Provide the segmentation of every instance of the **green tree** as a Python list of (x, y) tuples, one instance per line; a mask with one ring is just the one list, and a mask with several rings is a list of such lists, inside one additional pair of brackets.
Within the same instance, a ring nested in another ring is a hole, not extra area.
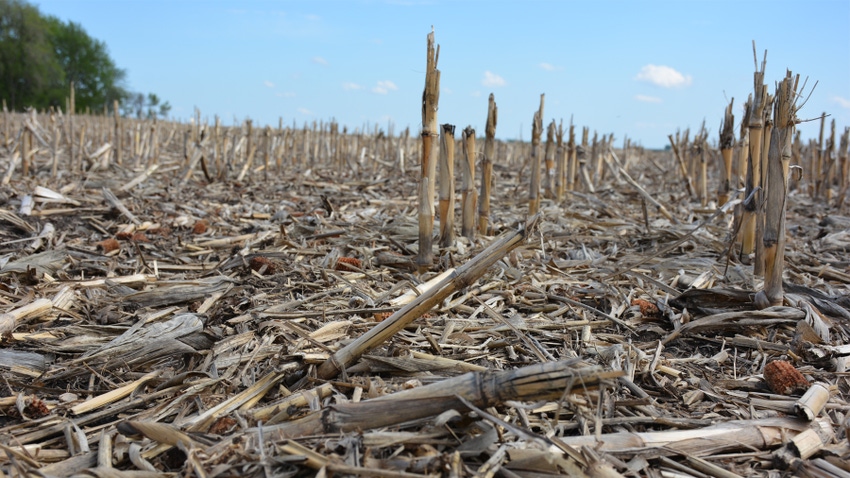
[(147, 118), (149, 119), (159, 117), (166, 118), (171, 109), (169, 102), (161, 103), (159, 96), (151, 92), (146, 96), (141, 93), (131, 93), (123, 104), (122, 109), (122, 113), (126, 116), (134, 116), (138, 118)]
[(80, 110), (87, 108), (98, 111), (105, 105), (110, 108), (115, 100), (123, 101), (129, 95), (122, 86), (126, 75), (125, 71), (118, 68), (109, 56), (105, 43), (90, 37), (80, 24), (72, 22), (64, 23), (55, 18), (49, 18), (47, 22), (49, 26), (50, 38), (58, 60), (64, 73), (64, 84), (54, 88), (53, 97), (64, 98), (69, 83), (74, 82), (76, 107)]
[(61, 65), (53, 49), (45, 20), (36, 8), (19, 0), (0, 0), (0, 96), (6, 99), (11, 109), (20, 110), (27, 106), (45, 107), (50, 104), (50, 92), (54, 79), (64, 77)]
[(126, 71), (117, 67), (109, 55), (106, 44), (89, 36), (79, 23), (62, 21), (55, 17), (42, 15), (37, 8), (22, 0), (0, 0), (0, 98), (6, 99), (8, 106), (16, 111), (31, 106), (42, 110), (50, 106), (64, 106), (71, 81), (75, 87), (75, 105), (79, 112), (89, 108), (93, 111), (112, 109), (114, 100), (118, 100), (124, 105), (123, 112), (141, 117), (167, 116), (171, 106), (153, 94), (129, 93), (124, 86)]

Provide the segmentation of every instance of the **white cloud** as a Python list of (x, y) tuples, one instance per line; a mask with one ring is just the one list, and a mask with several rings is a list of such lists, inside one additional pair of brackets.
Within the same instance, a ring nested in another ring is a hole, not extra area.
[(541, 62), (538, 66), (542, 69), (546, 71), (558, 71), (563, 70), (563, 68), (559, 66), (554, 65), (550, 63), (545, 62)]
[(346, 82), (342, 84), (343, 89), (347, 91), (359, 90), (363, 88), (361, 85), (351, 82)]
[(680, 87), (690, 85), (693, 78), (689, 75), (684, 75), (678, 71), (668, 66), (648, 64), (644, 66), (638, 74), (635, 79), (648, 82), (664, 88)]
[(379, 94), (387, 94), (390, 90), (394, 91), (398, 89), (396, 85), (391, 81), (388, 80), (384, 81), (378, 81), (376, 86), (372, 88), (372, 92)]
[(661, 103), (662, 99), (661, 98), (645, 95), (639, 94), (634, 97), (637, 101), (639, 101), (649, 103)]
[(304, 115), (311, 116), (313, 115), (313, 112), (306, 108), (301, 107), (297, 109), (298, 112)]
[(830, 99), (835, 103), (837, 103), (840, 107), (848, 109), (850, 109), (850, 100), (847, 99), (839, 96), (834, 96)]
[(471, 96), (476, 98), (481, 97), (482, 93), (480, 92), (482, 91), (476, 90), (471, 93)]
[(322, 57), (318, 56), (316, 56), (312, 58), (312, 62), (318, 64), (327, 66), (329, 64), (327, 60)]
[(274, 88), (275, 86), (276, 85), (272, 82), (268, 80), (266, 80), (263, 82), (264, 86), (265, 86), (269, 88)]
[(311, 21), (317, 21), (321, 20), (321, 17), (319, 15), (313, 14), (307, 14), (306, 16), (305, 14), (305, 18)]
[(293, 92), (278, 92), (274, 94), (276, 97), (287, 98), (291, 98), (296, 96), (297, 95)]
[(484, 72), (484, 76), (482, 80), (482, 85), (486, 87), (502, 87), (506, 85), (506, 82), (504, 78), (488, 70)]

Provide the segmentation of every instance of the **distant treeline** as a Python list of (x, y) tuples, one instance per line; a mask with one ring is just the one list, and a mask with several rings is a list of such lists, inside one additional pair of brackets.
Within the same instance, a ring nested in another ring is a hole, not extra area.
[(29, 106), (43, 111), (51, 106), (65, 108), (72, 81), (75, 89), (75, 109), (80, 112), (89, 109), (93, 111), (112, 110), (115, 99), (120, 102), (122, 114), (140, 117), (167, 116), (170, 109), (168, 102), (162, 103), (154, 93), (145, 94), (128, 91), (124, 85), (126, 71), (117, 67), (109, 55), (105, 43), (89, 36), (79, 23), (64, 22), (53, 16), (42, 14), (37, 7), (20, 0), (0, 0), (0, 97), (11, 110), (22, 111)]

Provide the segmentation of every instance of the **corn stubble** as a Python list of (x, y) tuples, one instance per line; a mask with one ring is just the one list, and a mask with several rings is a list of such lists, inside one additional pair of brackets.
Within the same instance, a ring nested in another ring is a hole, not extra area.
[(795, 104), (799, 75), (793, 76), (789, 70), (785, 78), (778, 84), (774, 108), (774, 123), (767, 158), (765, 224), (763, 239), (765, 274), (764, 289), (755, 296), (755, 304), (762, 307), (783, 304), (783, 293), (782, 275), (784, 263), (786, 206), (792, 141), (797, 120), (796, 113), (797, 109)]
[(475, 236), (475, 218), (477, 195), (474, 184), (476, 148), (475, 141), (475, 131), (470, 125), (462, 131), (462, 147), (464, 159), (461, 168), (461, 199), (462, 219), (461, 234), (470, 240), (473, 240)]
[[(742, 221), (743, 234), (741, 255), (747, 256), (755, 252), (756, 235), (757, 229), (756, 225), (758, 204), (761, 197), (757, 189), (761, 187), (761, 158), (763, 137), (765, 98), (767, 91), (767, 86), (763, 85), (767, 51), (759, 69), (757, 63), (754, 75), (754, 95), (750, 97), (750, 103), (748, 122), (749, 147), (746, 165), (745, 201), (743, 207), (743, 215)], [(754, 43), (754, 56), (756, 55)]]
[(425, 87), (423, 92), (422, 121), (423, 126), (422, 137), (422, 152), (421, 175), (419, 194), (419, 248), (416, 263), (420, 270), (427, 270), (433, 262), (432, 241), (434, 217), (434, 204), (436, 165), (439, 157), (437, 111), (439, 100), (439, 94), (440, 72), (437, 68), (439, 53), (439, 46), (435, 47), (434, 30), (427, 37), (427, 55)]
[(731, 192), (733, 189), (733, 160), (734, 144), (735, 140), (734, 135), (734, 116), (733, 112), (734, 98), (732, 98), (727, 106), (720, 128), (720, 150), (723, 162), (722, 173), (718, 197), (718, 204), (722, 206), (729, 200)]
[(478, 225), (479, 233), (483, 235), (489, 235), (490, 196), (491, 190), (493, 166), (493, 162), (495, 155), (495, 137), (497, 121), (497, 106), (492, 92), (489, 96), (487, 120), (486, 121), (484, 153), (482, 161), (482, 175)]
[(450, 124), (443, 124), (441, 128), (440, 143), (439, 193), (440, 228), (439, 245), (442, 248), (452, 247), (455, 243), (454, 226), (455, 192), (454, 187), (454, 165), (455, 157), (454, 153), (455, 145), (454, 138), (455, 126)]
[(533, 216), (538, 212), (540, 199), (539, 196), (540, 192), (541, 174), (542, 161), (540, 148), (540, 144), (542, 132), (542, 120), (543, 116), (545, 95), (541, 93), (539, 109), (535, 112), (533, 117), (532, 138), (531, 163), (529, 198), (528, 202), (529, 208), (528, 215)]

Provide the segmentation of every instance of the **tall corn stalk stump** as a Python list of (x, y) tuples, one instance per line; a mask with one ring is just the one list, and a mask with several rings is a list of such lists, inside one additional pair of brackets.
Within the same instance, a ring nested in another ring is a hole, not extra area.
[(497, 120), (497, 106), (495, 102), (494, 95), (490, 93), (488, 103), (488, 111), (485, 130), (485, 139), (484, 152), (482, 162), (482, 171), (481, 190), (479, 208), (479, 221), (478, 223), (479, 233), (483, 235), (489, 235), (490, 195), (492, 182), (493, 162), (495, 155), (495, 136)]
[(419, 192), (419, 249), (416, 262), (420, 270), (425, 270), (431, 267), (433, 259), (433, 241), (434, 204), (436, 165), (439, 157), (437, 112), (439, 100), (439, 92), (440, 72), (437, 68), (439, 53), (439, 46), (435, 47), (434, 34), (433, 30), (427, 37), (427, 54), (425, 88), (423, 93), (422, 116), (423, 129), (422, 134), (422, 148), (421, 177)]
[(757, 306), (764, 308), (773, 305), (782, 305), (784, 295), (782, 278), (786, 237), (785, 226), (789, 167), (792, 154), (791, 149), (795, 126), (797, 122), (795, 101), (799, 79), (799, 75), (795, 76), (789, 71), (777, 87), (774, 111), (774, 123), (767, 160), (765, 227), (763, 236), (765, 272), (764, 289), (757, 294), (754, 300)]

